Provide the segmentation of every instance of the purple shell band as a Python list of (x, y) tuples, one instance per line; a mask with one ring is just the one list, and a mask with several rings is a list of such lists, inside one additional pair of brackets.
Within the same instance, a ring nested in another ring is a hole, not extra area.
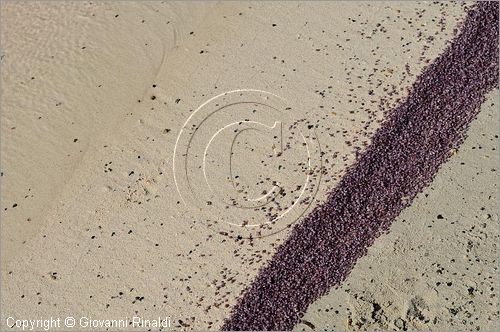
[(318, 206), (293, 229), (289, 237), (277, 250), (275, 254), (238, 301), (231, 314), (222, 327), (223, 330), (291, 330), (311, 303), (345, 280), (358, 259), (367, 253), (367, 249), (381, 233), (388, 231), (391, 224), (404, 208), (408, 206), (416, 195), (431, 183), (440, 166), (450, 157), (451, 151), (463, 141), (467, 127), (476, 116), (487, 92), (498, 86), (498, 2), (481, 2), (469, 11), (459, 34), (441, 55), (423, 71), (414, 84), (407, 99), (393, 110), (381, 128), (375, 133), (371, 144), (328, 196), (326, 201)]

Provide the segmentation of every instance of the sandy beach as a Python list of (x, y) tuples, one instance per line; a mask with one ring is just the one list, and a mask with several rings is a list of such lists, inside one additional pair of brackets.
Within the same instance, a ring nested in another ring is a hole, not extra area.
[[(1, 267), (1, 329), (22, 330), (18, 322), (61, 318), (49, 330), (221, 330), (243, 308), (248, 292), (301, 224), (323, 205), (365, 154), (375, 135), (411, 93), (418, 76), (448, 50), (474, 8), (474, 3), (375, 2), (2, 2), (1, 6)], [(467, 135), (462, 145), (453, 146), (434, 177), (390, 223), (390, 227), (357, 260), (345, 279), (301, 309), (300, 316), (286, 314), (294, 324), (278, 325), (281, 311), (270, 312), (270, 323), (259, 302), (251, 309), (255, 322), (234, 318), (232, 328), (316, 330), (493, 330), (498, 327), (498, 155), (498, 83), (484, 91), (484, 101), (473, 108), (479, 115), (456, 134)], [(290, 292), (269, 293), (268, 287), (264, 293), (290, 299)], [(271, 285), (291, 280), (276, 278)], [(299, 276), (301, 263), (294, 270)]]

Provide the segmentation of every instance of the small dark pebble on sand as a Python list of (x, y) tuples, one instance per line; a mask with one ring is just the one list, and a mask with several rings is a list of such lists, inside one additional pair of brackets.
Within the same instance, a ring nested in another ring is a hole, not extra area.
[(289, 237), (278, 249), (270, 261), (262, 268), (254, 281), (246, 290), (222, 326), (222, 330), (290, 330), (298, 323), (310, 304), (346, 279), (358, 259), (367, 253), (367, 249), (381, 233), (388, 231), (391, 224), (404, 208), (410, 205), (413, 198), (431, 183), (440, 166), (450, 157), (450, 149), (455, 148), (463, 141), (467, 127), (476, 116), (487, 92), (498, 87), (498, 2), (479, 2), (468, 13), (460, 32), (442, 54), (419, 75), (406, 100), (394, 109), (380, 129), (375, 133), (371, 144), (332, 191), (325, 202), (318, 206), (293, 229)]

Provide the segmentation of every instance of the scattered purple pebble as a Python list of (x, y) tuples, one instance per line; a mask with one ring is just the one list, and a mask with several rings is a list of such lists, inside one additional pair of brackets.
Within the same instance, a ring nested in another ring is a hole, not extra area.
[(407, 99), (393, 110), (384, 125), (375, 133), (371, 144), (328, 196), (327, 201), (318, 206), (299, 224), (292, 230), (290, 236), (279, 248), (269, 263), (261, 269), (256, 279), (244, 293), (222, 326), (222, 330), (291, 330), (310, 304), (346, 279), (358, 259), (367, 253), (367, 249), (380, 234), (389, 230), (391, 224), (404, 208), (410, 205), (415, 196), (431, 183), (441, 164), (445, 162), (464, 139), (467, 127), (476, 116), (487, 92), (498, 87), (498, 13), (499, 7), (497, 2), (479, 2), (469, 12), (460, 32), (440, 57), (425, 69), (414, 84)]

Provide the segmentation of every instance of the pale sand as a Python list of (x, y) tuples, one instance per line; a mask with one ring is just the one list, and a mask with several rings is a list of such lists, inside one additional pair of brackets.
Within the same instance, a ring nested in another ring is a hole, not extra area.
[[(293, 119), (307, 118), (315, 129), (324, 152), (323, 165), (325, 169), (315, 202), (320, 201), (354, 159), (355, 147), (361, 148), (379, 124), (374, 122), (365, 129), (361, 121), (383, 118), (381, 99), (385, 110), (403, 96), (426, 62), (418, 60), (423, 50), (430, 61), (441, 52), (465, 12), (458, 4), (437, 5), (410, 3), (210, 3), (206, 5), (158, 2), (145, 4), (128, 3), (84, 4), (2, 4), (2, 185), (2, 235), (2, 317), (92, 316), (98, 319), (118, 319), (137, 315), (149, 319), (167, 315), (173, 319), (172, 328), (217, 329), (241, 293), (286, 235), (285, 231), (244, 244), (217, 234), (232, 228), (225, 224), (207, 228), (206, 214), (180, 203), (172, 174), (172, 155), (178, 133), (191, 111), (219, 93), (244, 88), (265, 90), (283, 97), (294, 110)], [(487, 278), (497, 267), (497, 172), (489, 171), (498, 163), (491, 149), (496, 146), (498, 104), (486, 107), (470, 132), (471, 138), (442, 172), (424, 196), (395, 223), (390, 234), (380, 239), (360, 262), (343, 287), (313, 305), (304, 318), (319, 328), (391, 328), (403, 323), (409, 327), (448, 328), (464, 321), (487, 328), (498, 319), (498, 277)], [(260, 169), (245, 159), (250, 151), (242, 147), (235, 158), (249, 190), (256, 195), (269, 184), (254, 189)], [(462, 259), (469, 241), (481, 264), (469, 266), (461, 263), (448, 268), (450, 258)], [(285, 186), (295, 185), (295, 174), (303, 176), (293, 157), (287, 172), (280, 178)], [(474, 218), (485, 215), (487, 242), (472, 239), (481, 225)], [(267, 154), (273, 142), (250, 136), (248, 146), (262, 146)], [(412, 321), (410, 305), (414, 302), (425, 319)], [(449, 270), (436, 275), (436, 262)], [(473, 281), (476, 292), (470, 296), (466, 287)], [(454, 285), (435, 287), (436, 281), (445, 284), (450, 278)], [(465, 197), (465, 203), (457, 205), (452, 197)], [(372, 320), (373, 302), (381, 306)], [(469, 318), (467, 311), (470, 300), (475, 311)], [(460, 160), (474, 162), (474, 166), (464, 167)], [(493, 294), (492, 306), (483, 302)], [(440, 213), (447, 219), (431, 221)], [(386, 31), (375, 30), (381, 21)], [(223, 167), (225, 159), (215, 159)], [(77, 24), (68, 19), (74, 14)], [(419, 29), (424, 35), (415, 39)]]
[[(57, 200), (62, 189), (80, 165), (86, 153), (91, 152), (103, 134), (114, 131), (116, 124), (125, 118), (168, 60), (169, 53), (186, 39), (192, 29), (202, 22), (205, 14), (216, 3), (202, 4), (118, 3), (108, 2), (99, 4), (40, 2), (16, 3), (2, 3), (2, 173), (2, 208), (8, 208), (2, 216), (4, 236), (2, 243), (7, 258), (21, 248), (23, 242), (32, 238), (47, 224), (45, 215)], [(17, 202), (18, 208), (11, 208)]]
[[(421, 194), (411, 207), (402, 213), (392, 227), (390, 233), (379, 238), (357, 265), (344, 285), (313, 304), (304, 317), (304, 321), (313, 322), (318, 328), (356, 330), (391, 330), (404, 328), (422, 330), (477, 330), (494, 331), (498, 329), (498, 168), (499, 161), (498, 150), (499, 116), (498, 91), (491, 93), (483, 105), (478, 118), (469, 130), (469, 136), (455, 157), (443, 166), (431, 186)], [(295, 330), (309, 330), (308, 325), (298, 324)]]

